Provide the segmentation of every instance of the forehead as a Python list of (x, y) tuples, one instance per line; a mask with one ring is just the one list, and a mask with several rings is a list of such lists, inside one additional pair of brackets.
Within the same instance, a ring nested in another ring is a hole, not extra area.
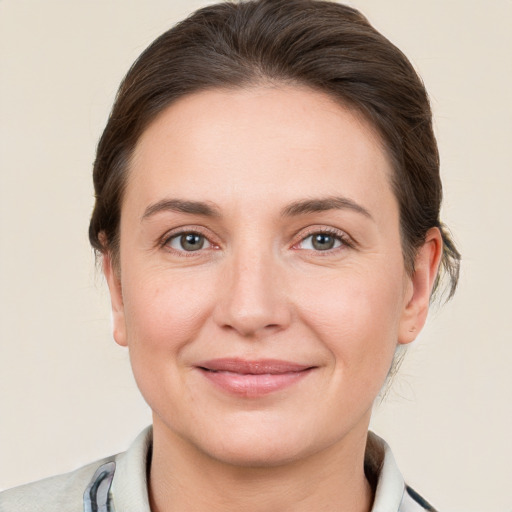
[(369, 123), (354, 111), (336, 102), (327, 95), (304, 87), (280, 86), (261, 86), (247, 89), (205, 91), (182, 98), (162, 112), (150, 125), (139, 139), (132, 159), (125, 200), (144, 208), (144, 203), (166, 194), (201, 200), (234, 201), (241, 198), (248, 204), (253, 198), (256, 202), (265, 196), (266, 204), (273, 199), (277, 207), (300, 196), (323, 196), (340, 194), (364, 201), (370, 206), (384, 197), (393, 200), (390, 184), (391, 166), (379, 137)]

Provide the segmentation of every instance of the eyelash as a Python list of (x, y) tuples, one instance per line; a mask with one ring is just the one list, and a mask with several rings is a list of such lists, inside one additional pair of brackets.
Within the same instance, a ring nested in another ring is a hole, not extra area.
[[(317, 253), (320, 255), (328, 255), (338, 251), (350, 248), (354, 248), (355, 244), (351, 238), (344, 232), (331, 228), (312, 228), (304, 233), (300, 233), (300, 239), (292, 245), (292, 249), (300, 250), (297, 246), (309, 238), (315, 235), (325, 235), (332, 236), (335, 240), (340, 242), (340, 246), (329, 249), (322, 250), (304, 249), (305, 250)], [(171, 241), (185, 235), (196, 235), (205, 239), (210, 245), (207, 249), (211, 249), (215, 250), (219, 248), (219, 245), (213, 242), (207, 235), (197, 228), (185, 229), (187, 228), (177, 228), (179, 229), (165, 235), (161, 240), (158, 245), (162, 248), (168, 251), (183, 257), (188, 257), (195, 256), (195, 253), (202, 253), (205, 249), (201, 248), (196, 251), (177, 250), (169, 246)]]
[(196, 256), (195, 252), (199, 253), (204, 251), (202, 248), (195, 251), (177, 250), (171, 247), (170, 246), (171, 241), (179, 238), (185, 235), (196, 235), (201, 237), (212, 246), (207, 249), (218, 249), (218, 244), (214, 243), (208, 236), (199, 229), (195, 228), (188, 229), (185, 227), (175, 229), (172, 233), (166, 233), (159, 243), (160, 247), (172, 253), (177, 254), (183, 257), (187, 257)]
[(324, 228), (311, 228), (305, 233), (300, 233), (300, 240), (293, 244), (292, 248), (297, 248), (297, 246), (309, 238), (316, 235), (327, 235), (332, 237), (336, 240), (340, 242), (340, 246), (331, 249), (319, 250), (303, 249), (313, 252), (318, 253), (318, 255), (331, 255), (336, 252), (342, 250), (349, 248), (354, 248), (355, 244), (351, 238), (345, 233), (333, 228)]

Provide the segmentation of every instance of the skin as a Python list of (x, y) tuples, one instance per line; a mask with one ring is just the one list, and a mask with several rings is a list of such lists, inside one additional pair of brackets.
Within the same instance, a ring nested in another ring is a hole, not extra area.
[[(385, 380), (397, 345), (412, 342), (425, 322), (431, 289), (439, 263), (442, 243), (438, 229), (431, 229), (416, 257), (414, 275), (405, 272), (400, 236), (398, 205), (390, 186), (391, 166), (375, 131), (359, 116), (318, 91), (282, 85), (238, 90), (211, 90), (182, 98), (159, 115), (142, 135), (136, 146), (122, 207), (120, 231), (120, 268), (113, 268), (109, 254), (104, 255), (104, 271), (111, 291), (115, 341), (128, 348), (137, 384), (154, 413), (154, 444), (149, 485), (152, 510), (160, 512), (194, 510), (369, 511), (373, 497), (363, 471), (364, 451), (372, 404)], [(286, 360), (315, 367), (308, 375), (287, 388), (259, 397), (236, 396), (218, 389), (196, 369), (200, 361), (227, 357)], [(194, 231), (205, 237), (202, 250), (185, 251), (179, 235)], [(175, 211), (176, 200), (203, 203), (216, 213)], [(311, 234), (324, 231), (334, 238), (334, 247), (324, 251), (313, 245)], [(322, 201), (324, 209), (290, 207), (311, 199)], [(325, 198), (344, 198), (334, 205), (325, 203)]]

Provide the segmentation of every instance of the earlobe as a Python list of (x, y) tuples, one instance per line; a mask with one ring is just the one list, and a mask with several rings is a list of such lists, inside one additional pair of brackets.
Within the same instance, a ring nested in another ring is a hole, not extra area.
[(408, 288), (399, 329), (398, 343), (402, 344), (406, 344), (415, 340), (425, 323), (427, 317), (432, 290), (437, 274), (442, 254), (443, 243), (441, 234), (439, 228), (431, 228), (427, 233), (424, 244), (418, 250), (415, 259), (415, 266), (413, 274), (409, 278), (410, 282)]
[(110, 294), (112, 311), (113, 335), (115, 342), (122, 346), (127, 346), (126, 328), (122, 292), (121, 282), (119, 273), (113, 263), (111, 253), (105, 252), (102, 257), (102, 267), (105, 278), (107, 282)]

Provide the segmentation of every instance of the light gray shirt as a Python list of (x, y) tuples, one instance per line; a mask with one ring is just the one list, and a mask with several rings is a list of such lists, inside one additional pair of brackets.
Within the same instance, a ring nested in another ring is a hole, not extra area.
[[(0, 512), (150, 512), (147, 487), (147, 461), (152, 445), (152, 430), (149, 426), (137, 438), (128, 451), (95, 462), (72, 472), (28, 484), (0, 493)], [(388, 445), (381, 438), (370, 432), (365, 457), (365, 470), (370, 480), (376, 482), (375, 500), (371, 512), (435, 512), (435, 510), (413, 490), (405, 484)]]

